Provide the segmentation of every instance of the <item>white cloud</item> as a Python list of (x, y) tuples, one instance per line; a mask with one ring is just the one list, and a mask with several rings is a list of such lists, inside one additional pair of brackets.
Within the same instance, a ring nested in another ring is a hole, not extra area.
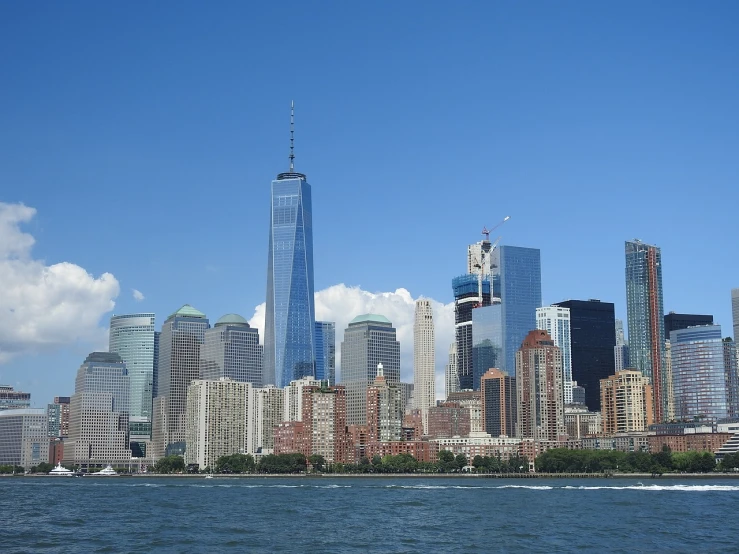
[(0, 308), (0, 364), (19, 354), (34, 352), (80, 341), (98, 344), (104, 340), (107, 330), (99, 325), (100, 318), (114, 308), (114, 300), (119, 293), (119, 283), (111, 273), (105, 273), (97, 279), (75, 264), (63, 262), (48, 266), (41, 260), (34, 260), (31, 256), (34, 237), (20, 230), (20, 224), (29, 222), (36, 215), (36, 209), (19, 204), (0, 203)]
[[(393, 292), (382, 292), (374, 293), (363, 290), (359, 287), (348, 287), (342, 283), (317, 292), (315, 298), (316, 320), (336, 322), (337, 360), (337, 369), (340, 373), (340, 350), (344, 332), (349, 322), (358, 315), (369, 313), (381, 314), (388, 318), (397, 330), (397, 334), (401, 347), (401, 380), (409, 382), (413, 382), (413, 323), (415, 307), (415, 300), (407, 289), (401, 288)], [(444, 368), (447, 362), (449, 345), (454, 339), (454, 310), (453, 303), (446, 304), (430, 299), (434, 312), (436, 347), (436, 396), (441, 399), (444, 395)], [(264, 336), (265, 303), (255, 307), (255, 312), (249, 323), (259, 329), (261, 338)]]
[(132, 294), (133, 298), (137, 301), (143, 301), (145, 298), (144, 294), (140, 291), (136, 289), (132, 289)]

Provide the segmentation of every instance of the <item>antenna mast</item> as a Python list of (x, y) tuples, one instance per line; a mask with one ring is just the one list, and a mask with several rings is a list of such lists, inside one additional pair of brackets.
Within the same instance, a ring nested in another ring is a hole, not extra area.
[(291, 101), (291, 106), (290, 129), (290, 153), (289, 157), (290, 163), (289, 172), (292, 173), (294, 172), (294, 119), (294, 101)]

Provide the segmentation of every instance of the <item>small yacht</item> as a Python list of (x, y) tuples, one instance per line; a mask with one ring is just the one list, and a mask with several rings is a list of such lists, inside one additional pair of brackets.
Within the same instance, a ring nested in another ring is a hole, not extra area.
[(74, 472), (63, 467), (60, 461), (55, 468), (48, 473), (48, 475), (55, 476), (62, 476), (71, 477), (75, 475)]
[(206, 474), (205, 477), (207, 479), (213, 479), (213, 475), (211, 474)]
[(113, 469), (111, 465), (109, 464), (102, 470), (98, 472), (94, 473), (89, 473), (86, 475), (91, 476), (99, 476), (103, 477), (112, 476), (118, 476), (117, 472)]

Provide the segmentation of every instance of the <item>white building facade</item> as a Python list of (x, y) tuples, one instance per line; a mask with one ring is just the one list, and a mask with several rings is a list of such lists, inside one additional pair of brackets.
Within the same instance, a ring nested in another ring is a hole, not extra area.
[(415, 304), (414, 329), (414, 385), (413, 390), (414, 408), (421, 410), (423, 421), (424, 434), (428, 433), (428, 408), (434, 406), (436, 401), (435, 384), (435, 332), (432, 306), (428, 299), (418, 299)]
[(560, 348), (562, 355), (563, 387), (564, 404), (568, 405), (573, 403), (572, 389), (572, 371), (571, 338), (570, 309), (557, 306), (541, 307), (536, 309), (537, 329), (546, 330), (553, 340), (555, 345)]

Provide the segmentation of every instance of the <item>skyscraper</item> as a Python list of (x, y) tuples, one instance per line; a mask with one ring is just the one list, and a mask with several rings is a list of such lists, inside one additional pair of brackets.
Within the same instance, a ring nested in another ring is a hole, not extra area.
[(385, 380), (390, 384), (398, 384), (400, 380), (400, 346), (396, 336), (396, 330), (385, 316), (373, 314), (366, 314), (355, 317), (349, 324), (345, 331), (341, 351), (341, 370), (342, 384), (346, 386), (347, 406), (347, 425), (367, 425), (366, 400), (367, 388), (374, 382), (378, 363), (383, 363)]
[(653, 388), (654, 416), (656, 422), (662, 422), (666, 414), (666, 396), (663, 391), (665, 387), (663, 371), (665, 338), (663, 301), (661, 252), (659, 247), (649, 245), (636, 240), (625, 242), (627, 313), (630, 361), (632, 366), (650, 379)]
[(316, 371), (315, 378), (318, 380), (328, 380), (330, 384), (335, 384), (336, 354), (335, 322), (315, 321)]
[(735, 343), (729, 336), (723, 339), (725, 379), (727, 394), (728, 417), (733, 418), (739, 417), (739, 361), (737, 358), (737, 351)]
[(731, 290), (732, 308), (733, 327), (734, 335), (734, 342), (739, 341), (739, 287)]
[(517, 424), (517, 433), (520, 438), (532, 438), (536, 440), (557, 440), (565, 434), (563, 395), (562, 390), (562, 353), (545, 330), (530, 331), (516, 354)]
[(432, 306), (428, 299), (418, 299), (415, 304), (414, 327), (414, 383), (413, 392), (415, 408), (423, 411), (424, 425), (424, 432), (427, 428), (427, 408), (434, 406), (436, 401), (435, 384), (435, 332)]
[(648, 426), (653, 423), (653, 413), (652, 390), (648, 379), (638, 371), (630, 370), (625, 370), (600, 381), (602, 428), (605, 434), (646, 431)]
[(573, 404), (572, 387), (572, 363), (571, 340), (570, 312), (569, 308), (557, 306), (549, 306), (547, 307), (541, 307), (536, 309), (537, 328), (548, 332), (556, 346), (562, 351), (563, 381), (563, 392), (565, 405)]
[(130, 383), (126, 367), (118, 353), (92, 352), (85, 360), (77, 372), (74, 395), (71, 397), (69, 435), (65, 442), (63, 456), (66, 463), (87, 466), (129, 462), (131, 457), (129, 442)]
[(530, 331), (536, 328), (536, 308), (541, 307), (541, 265), (539, 249), (502, 245), (492, 252), (493, 296), (501, 299), (502, 310), (501, 314), (503, 330), (503, 346), (502, 361), (495, 367), (511, 375), (514, 374), (516, 366), (516, 352)]
[(606, 378), (614, 373), (615, 321), (614, 304), (593, 299), (588, 301), (572, 300), (555, 303), (555, 306), (568, 308), (570, 312), (570, 328), (572, 356), (572, 379), (585, 388), (586, 404), (591, 411), (598, 411), (600, 407), (600, 379)]
[(200, 350), (200, 378), (204, 380), (217, 380), (224, 377), (236, 382), (248, 382), (257, 387), (262, 386), (262, 360), (263, 348), (259, 343), (259, 336), (258, 329), (252, 328), (242, 316), (235, 314), (227, 314), (220, 318), (216, 323), (214, 327), (205, 331), (203, 344)]
[(714, 320), (712, 315), (694, 314), (679, 314), (672, 311), (664, 316), (664, 330), (666, 339), (669, 339), (671, 331), (685, 329), (689, 327), (696, 326), (713, 325)]
[(200, 350), (209, 322), (206, 315), (189, 305), (185, 305), (169, 316), (163, 325), (159, 340), (159, 350), (156, 386), (158, 396), (154, 399), (153, 406), (152, 441), (152, 455), (155, 459), (170, 454), (185, 454), (185, 428), (187, 389), (192, 381), (200, 378)]
[(517, 412), (516, 381), (514, 377), (505, 374), (496, 368), (487, 371), (481, 378), (482, 412), (483, 430), (495, 438), (503, 435), (509, 437), (516, 437)]
[(619, 319), (615, 319), (616, 337), (616, 345), (614, 348), (614, 352), (615, 372), (617, 372), (630, 367), (629, 350), (628, 345), (625, 339), (623, 321)]
[(268, 454), (273, 452), (274, 446), (274, 428), (283, 421), (285, 410), (285, 391), (270, 384), (265, 387), (253, 389), (253, 399), (250, 403), (249, 430), (248, 448), (249, 453), (257, 453)]
[(0, 409), (0, 465), (20, 466), (28, 469), (42, 462), (47, 462), (49, 455), (49, 444), (47, 420), (47, 411), (42, 409), (18, 408)]
[(269, 236), (264, 354), (264, 383), (283, 387), (293, 380), (306, 376), (315, 376), (315, 317), (311, 188), (304, 174), (294, 172), (293, 137), (293, 117), (291, 112), (291, 139), (289, 172), (279, 174), (271, 186), (270, 231)]
[(448, 399), (449, 394), (457, 392), (460, 390), (459, 383), (459, 377), (456, 366), (457, 362), (457, 343), (455, 342), (450, 344), (448, 356), (448, 362), (445, 367), (445, 394)]
[(492, 368), (496, 368), (504, 363), (503, 323), (502, 318), (502, 306), (499, 298), (493, 298), (491, 305), (472, 309), (472, 345), (473, 379), (472, 390), (480, 391), (482, 375)]
[(141, 313), (139, 314), (115, 315), (110, 319), (109, 352), (118, 354), (126, 365), (130, 384), (130, 406), (129, 421), (130, 439), (136, 454), (140, 456), (145, 453), (145, 444), (151, 437), (153, 391), (155, 348), (155, 313)]
[(303, 401), (303, 392), (306, 387), (321, 387), (321, 381), (308, 377), (304, 377), (300, 379), (291, 381), (284, 389), (284, 414), (282, 418), (283, 421), (302, 421)]
[(372, 384), (368, 387), (366, 404), (368, 436), (370, 441), (395, 441), (400, 440), (403, 415), (403, 406), (401, 388), (396, 384), (388, 383), (383, 374), (383, 363), (378, 363), (377, 368), (377, 375)]
[(679, 419), (692, 419), (696, 417), (715, 422), (728, 416), (728, 398), (726, 386), (726, 374), (724, 364), (724, 349), (720, 325), (708, 325), (673, 331), (670, 335), (675, 415)]
[(480, 299), (480, 286), (479, 277), (474, 274), (467, 274), (452, 279), (452, 285), (455, 301), (455, 334), (457, 354), (456, 366), (460, 390), (472, 390), (474, 377), (473, 358), (472, 316), (474, 308), (491, 305), (490, 281), (486, 277), (482, 281), (482, 299)]
[(67, 438), (69, 431), (70, 397), (55, 397), (53, 403), (47, 405), (48, 421), (48, 427), (49, 437), (53, 437), (63, 439)]

